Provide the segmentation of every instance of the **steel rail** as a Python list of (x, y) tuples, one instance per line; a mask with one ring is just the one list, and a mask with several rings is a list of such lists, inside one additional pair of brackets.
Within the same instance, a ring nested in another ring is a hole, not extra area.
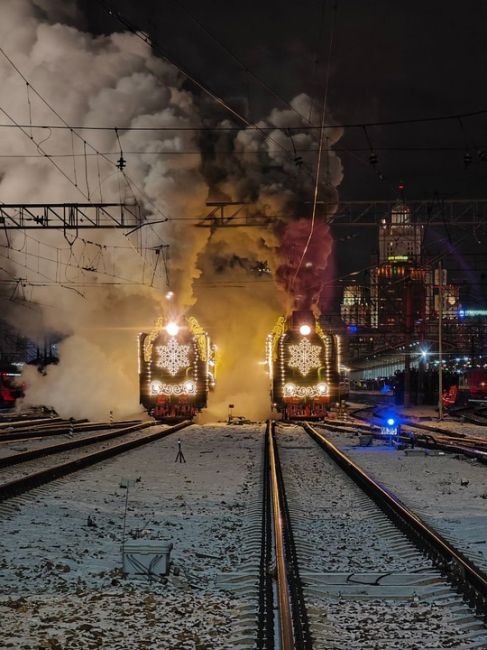
[[(404, 418), (401, 423), (406, 426), (440, 434), (441, 435), (452, 438), (461, 439), (472, 437), (467, 434), (459, 432), (451, 431), (450, 430), (432, 425), (428, 425)], [(480, 423), (465, 415), (460, 415), (463, 419), (476, 425), (482, 427), (487, 426), (487, 417), (485, 423)], [(376, 409), (372, 415), (378, 419), (381, 419), (380, 410)]]
[(13, 465), (69, 450), (86, 446), (125, 435), (134, 431), (140, 430), (154, 425), (154, 422), (141, 422), (130, 426), (121, 428), (115, 428), (107, 432), (85, 438), (72, 440), (57, 444), (21, 452), (0, 458), (0, 468), (13, 466)]
[[(462, 440), (462, 444), (451, 442), (449, 438), (439, 439), (434, 435), (425, 433), (415, 434), (413, 431), (414, 439), (414, 445), (418, 447), (440, 451), (450, 454), (460, 454), (475, 459), (481, 463), (487, 464), (487, 449), (483, 449), (470, 446), (464, 446), (467, 442)], [(398, 439), (406, 445), (412, 442), (407, 432), (398, 435)], [(374, 438), (383, 439), (380, 434), (374, 434)]]
[[(0, 442), (7, 441), (18, 440), (67, 434), (71, 432), (71, 424), (65, 421), (53, 427), (45, 426), (41, 426), (34, 429), (28, 427), (28, 431), (16, 431), (0, 433)], [(89, 422), (91, 423), (82, 422), (73, 424), (73, 432), (79, 432), (94, 431), (103, 428), (118, 428), (137, 423), (136, 419), (129, 421), (116, 421), (111, 423), (107, 422)]]
[(89, 423), (88, 418), (80, 419), (74, 419), (76, 418), (67, 419), (59, 417), (47, 417), (41, 419), (25, 421), (19, 421), (12, 423), (7, 423), (0, 425), (0, 432), (9, 431), (13, 429), (26, 429), (32, 426), (42, 428), (56, 427), (72, 423), (76, 424)]
[(278, 596), (279, 625), (280, 633), (280, 646), (281, 650), (294, 650), (294, 643), (291, 610), (288, 583), (285, 548), (284, 547), (283, 520), (280, 501), (276, 465), (275, 442), (273, 436), (273, 424), (269, 421), (267, 425), (266, 435), (267, 439), (270, 471), (269, 476), (271, 491), (274, 531), (275, 556), (277, 576)]
[[(404, 424), (408, 428), (401, 429), (403, 433), (397, 434), (396, 439), (407, 444), (411, 442), (411, 438), (407, 430), (417, 428), (426, 431), (432, 431), (432, 433), (419, 433), (411, 432), (414, 436), (414, 444), (420, 447), (425, 447), (428, 449), (435, 449), (456, 454), (462, 454), (471, 458), (475, 458), (482, 463), (487, 463), (487, 440), (484, 438), (479, 438), (465, 434), (460, 434), (456, 435), (450, 432), (444, 433), (445, 430), (437, 428), (418, 427), (416, 424)], [(370, 434), (377, 440), (383, 440), (391, 438), (379, 432), (377, 425), (355, 425), (348, 423), (335, 423), (331, 420), (324, 421), (316, 425), (330, 431), (344, 431), (349, 432), (352, 430)]]
[[(408, 420), (403, 420), (400, 425), (413, 429), (418, 429), (426, 432), (417, 434), (413, 432), (415, 445), (430, 449), (440, 450), (448, 453), (461, 454), (477, 460), (483, 464), (487, 464), (487, 440), (466, 434), (451, 431), (438, 427), (425, 425)], [(366, 432), (378, 439), (384, 439), (383, 435), (378, 431), (379, 426), (371, 421), (367, 424), (334, 423), (330, 419), (318, 425), (326, 429), (357, 429), (361, 432)], [(411, 442), (407, 429), (402, 429), (407, 433), (401, 433), (396, 437), (406, 444)]]
[[(426, 433), (417, 433), (411, 431), (414, 437), (414, 444), (419, 447), (437, 450), (452, 454), (460, 454), (478, 460), (480, 463), (487, 464), (487, 440), (466, 434), (453, 432), (438, 427), (423, 425), (407, 420), (402, 422), (402, 432), (397, 435), (396, 439), (406, 444), (411, 443), (411, 439), (407, 429), (417, 429)], [(371, 423), (368, 427), (368, 432), (365, 425), (358, 425), (357, 429), (362, 432), (366, 431), (375, 438), (383, 441), (386, 437), (378, 431), (378, 425)], [(343, 424), (333, 424), (326, 422), (320, 426), (331, 429), (346, 428)]]
[(258, 610), (258, 624), (256, 644), (257, 650), (273, 650), (275, 646), (274, 607), (273, 577), (271, 569), (273, 558), (272, 511), (269, 471), (269, 449), (266, 436), (264, 437), (263, 452), (263, 481), (261, 531), (261, 541), (259, 575)]
[(329, 440), (309, 424), (303, 423), (303, 427), (307, 432), (326, 452), (382, 510), (415, 544), (419, 548), (429, 556), (435, 564), (464, 596), (468, 603), (481, 615), (487, 617), (487, 576), (417, 515), (375, 481), (359, 466)]
[(14, 418), (6, 418), (0, 417), (0, 431), (6, 429), (25, 428), (29, 426), (35, 426), (48, 423), (54, 423), (67, 422), (58, 416), (52, 417), (46, 414), (46, 416), (29, 419), (25, 416), (18, 416)]
[(286, 495), (284, 479), (278, 451), (277, 441), (275, 435), (275, 423), (272, 423), (271, 434), (275, 452), (275, 462), (281, 508), (283, 519), (284, 546), (286, 557), (287, 577), (290, 600), (293, 630), (294, 647), (299, 650), (312, 650), (313, 646), (311, 636), (302, 582), (300, 577), (299, 564), (288, 503)]
[(165, 437), (192, 424), (192, 421), (185, 421), (178, 424), (158, 432), (152, 433), (136, 440), (127, 441), (93, 453), (74, 460), (65, 462), (26, 476), (4, 483), (0, 485), (0, 502), (28, 491), (34, 488), (79, 470), (93, 465), (99, 462)]

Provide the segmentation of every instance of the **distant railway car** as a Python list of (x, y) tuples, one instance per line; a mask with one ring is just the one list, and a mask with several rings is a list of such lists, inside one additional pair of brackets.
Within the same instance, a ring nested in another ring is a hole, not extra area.
[(151, 332), (139, 334), (139, 362), (140, 402), (152, 416), (159, 420), (174, 421), (193, 418), (197, 413), (207, 406), (208, 391), (215, 386), (215, 348), (211, 343), (208, 335), (193, 317), (185, 317), (176, 322), (160, 318)]
[(487, 400), (487, 369), (475, 368), (465, 373), (463, 385), (465, 386), (468, 391), (470, 399), (481, 400)]
[(340, 340), (338, 335), (326, 333), (310, 311), (296, 311), (288, 318), (280, 317), (267, 341), (267, 361), (271, 383), (271, 400), (284, 419), (321, 419), (325, 417), (330, 405), (348, 396), (345, 382), (340, 384)]
[(8, 409), (14, 407), (17, 399), (23, 396), (23, 387), (18, 385), (16, 383), (17, 378), (20, 377), (20, 373), (16, 372), (2, 370), (0, 373), (0, 409)]
[(443, 392), (442, 398), (444, 406), (448, 408), (456, 406), (461, 406), (471, 401), (487, 401), (487, 369), (475, 368), (466, 371), (463, 375), (459, 375), (458, 380), (458, 384), (455, 383), (450, 386), (449, 389)]

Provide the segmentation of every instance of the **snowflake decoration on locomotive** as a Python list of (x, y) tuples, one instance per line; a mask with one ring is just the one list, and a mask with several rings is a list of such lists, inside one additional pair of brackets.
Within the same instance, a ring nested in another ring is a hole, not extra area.
[(308, 375), (311, 370), (319, 368), (321, 365), (320, 355), (322, 350), (320, 346), (311, 345), (307, 338), (302, 338), (298, 345), (289, 345), (289, 356), (288, 365), (293, 368), (297, 368), (301, 374), (304, 376)]
[(178, 322), (168, 321), (160, 317), (150, 333), (139, 334), (139, 364), (140, 400), (149, 413), (158, 419), (171, 421), (191, 418), (207, 404), (208, 391), (214, 387), (215, 379), (215, 346), (211, 344), (208, 335), (193, 317), (181, 318)]
[(175, 338), (171, 338), (167, 345), (157, 346), (156, 350), (159, 356), (156, 365), (161, 368), (166, 369), (173, 377), (178, 373), (180, 369), (187, 368), (190, 364), (189, 355), (191, 346), (178, 343)]

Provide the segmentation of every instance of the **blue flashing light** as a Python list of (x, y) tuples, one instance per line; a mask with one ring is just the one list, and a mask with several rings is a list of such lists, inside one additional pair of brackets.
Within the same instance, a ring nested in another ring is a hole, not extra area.
[(465, 310), (461, 309), (458, 312), (458, 317), (461, 319), (465, 318)]
[(400, 418), (396, 415), (398, 414), (390, 413), (384, 417), (384, 425), (380, 427), (382, 435), (388, 436), (391, 440), (397, 436), (399, 432), (399, 426)]
[(358, 326), (356, 325), (349, 325), (347, 329), (348, 329), (349, 333), (350, 333), (354, 334), (358, 332)]

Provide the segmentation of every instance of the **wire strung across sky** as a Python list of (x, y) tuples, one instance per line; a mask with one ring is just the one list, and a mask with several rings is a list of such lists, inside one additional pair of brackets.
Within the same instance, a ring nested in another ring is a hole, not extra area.
[(321, 126), (319, 140), (318, 152), (315, 175), (315, 179), (313, 197), (313, 203), (311, 220), (309, 234), (301, 255), (290, 286), (294, 288), (296, 280), (299, 274), (314, 233), (317, 206), (318, 202), (318, 193), (320, 184), (321, 166), (322, 154), (326, 137), (325, 132), (325, 125), (327, 113), (331, 62), (332, 58), (336, 18), (336, 5), (334, 5), (333, 12), (332, 26), (330, 34), (328, 53), (328, 63), (323, 92), (321, 119)]
[[(374, 151), (395, 152), (452, 152), (457, 153), (466, 150), (463, 146), (434, 145), (430, 146), (374, 146)], [(73, 158), (97, 157), (98, 153), (60, 153), (38, 154), (21, 153), (15, 154), (0, 154), (0, 158), (43, 158), (47, 157), (56, 158)], [(158, 156), (162, 157), (176, 155), (190, 155), (201, 156), (201, 150), (166, 150), (162, 151), (124, 150), (124, 156), (130, 155), (147, 156)], [(263, 152), (257, 151), (240, 151), (215, 149), (214, 154), (240, 157), (253, 156), (257, 157), (262, 155)], [(334, 146), (332, 150), (336, 153), (355, 152), (362, 153), (369, 153), (369, 147), (354, 147)], [(316, 153), (318, 148), (296, 148), (296, 153)], [(120, 156), (120, 151), (106, 151), (100, 153), (100, 155), (109, 156)], [(276, 153), (277, 151), (269, 148), (265, 153)], [(487, 149), (487, 144), (479, 146)]]
[[(120, 172), (129, 188), (133, 191), (133, 187), (152, 210), (158, 213), (165, 218), (168, 218), (162, 211), (131, 178), (127, 175), (125, 171), (107, 156), (98, 151), (93, 145), (83, 138), (77, 133), (78, 129), (69, 125), (63, 117), (58, 112), (29, 81), (11, 58), (7, 54), (1, 46), (0, 53), (25, 83), (28, 90), (27, 94), (29, 110), (29, 117), (31, 117), (30, 91), (32, 91), (44, 104), (62, 123), (62, 125), (58, 125), (54, 128), (62, 127), (65, 130), (69, 130), (71, 134), (72, 143), (74, 136), (82, 142), (85, 159), (87, 155), (87, 147), (89, 147), (95, 155), (100, 156), (111, 166), (115, 167)], [(76, 166), (74, 169), (74, 180), (61, 168), (50, 157), (42, 147), (43, 142), (36, 142), (32, 134), (35, 127), (30, 120), (30, 124), (23, 126), (11, 116), (0, 106), (0, 111), (13, 123), (9, 125), (18, 129), (25, 135), (35, 144), (37, 148), (56, 168), (84, 197), (90, 200), (90, 193), (87, 170), (85, 166), (86, 178), (86, 192), (79, 187), (76, 176)], [(114, 131), (118, 141), (118, 131), (115, 127)], [(139, 253), (134, 245), (134, 252)], [(51, 127), (46, 127), (52, 131)]]
[[(252, 130), (269, 132), (277, 130), (288, 131), (319, 130), (323, 127), (319, 124), (303, 124), (299, 126), (261, 126), (251, 124), (244, 126), (204, 126), (200, 125), (190, 126), (181, 126), (175, 125), (167, 126), (136, 126), (82, 125), (72, 126), (68, 125), (38, 124), (21, 124), (17, 126), (25, 128), (78, 130), (107, 131), (145, 131), (156, 132), (160, 131), (231, 132), (244, 130)], [(324, 124), (324, 129), (357, 129), (426, 123), (445, 121), (456, 121), (464, 119), (487, 115), (487, 108), (463, 113), (452, 113), (433, 116), (426, 116), (369, 122), (365, 121), (353, 122), (336, 122)], [(0, 128), (14, 128), (15, 124), (0, 123)]]

